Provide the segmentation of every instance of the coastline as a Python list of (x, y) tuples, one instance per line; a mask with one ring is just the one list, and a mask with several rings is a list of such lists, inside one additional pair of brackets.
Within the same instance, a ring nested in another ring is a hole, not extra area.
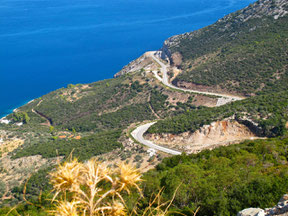
[(23, 103), (20, 104), (22, 105), (20, 105), (13, 109), (13, 108), (7, 111), (6, 113), (0, 114), (0, 120), (6, 119), (6, 117), (14, 112), (17, 112), (19, 108), (27, 104), (31, 103), (36, 99), (32, 99), (32, 100), (27, 101)]
[[(156, 6), (152, 7), (147, 4), (143, 5), (136, 1), (132, 3), (142, 7), (136, 7), (138, 16), (133, 13), (124, 13), (116, 7), (111, 8), (115, 15), (107, 17), (107, 24), (100, 27), (92, 26), (91, 30), (85, 16), (81, 19), (77, 19), (77, 23), (64, 19), (62, 19), (70, 25), (62, 25), (69, 27), (63, 30), (52, 22), (48, 26), (33, 26), (36, 30), (31, 32), (31, 26), (14, 26), (15, 34), (9, 36), (9, 32), (4, 33), (11, 43), (4, 44), (9, 47), (9, 51), (18, 58), (12, 60), (18, 63), (11, 66), (7, 63), (7, 72), (3, 74), (5, 97), (1, 98), (4, 103), (0, 113), (0, 118), (4, 117), (13, 112), (13, 109), (23, 105), (21, 99), (24, 99), (32, 93), (33, 98), (37, 89), (41, 88), (39, 96), (43, 95), (60, 87), (70, 83), (78, 82), (79, 76), (83, 78), (79, 82), (92, 82), (112, 77), (119, 67), (126, 66), (128, 62), (132, 61), (148, 50), (155, 50), (169, 37), (202, 28), (215, 22), (224, 14), (241, 9), (250, 3), (250, 0), (246, 0), (239, 2), (225, 2), (225, 7), (218, 7), (218, 3), (213, 4), (184, 1), (182, 5), (171, 1), (165, 3), (172, 6), (165, 12), (157, 13), (162, 3), (155, 2)], [(73, 8), (68, 7), (61, 16), (65, 18), (66, 12), (70, 14), (81, 12), (86, 13), (85, 7)], [(34, 78), (25, 80), (25, 86), (22, 85), (22, 79), (15, 79), (14, 77), (22, 76), (22, 71), (28, 71)], [(45, 16), (38, 18), (46, 22), (46, 20), (54, 19), (52, 11), (58, 14), (56, 6)], [(30, 61), (36, 61), (33, 65), (25, 63), (22, 52), (31, 52)], [(19, 9), (22, 5), (15, 4), (15, 13), (8, 13), (14, 16), (19, 13), (25, 15), (25, 11)], [(123, 4), (116, 1), (115, 4), (125, 11), (129, 8), (130, 2)], [(64, 39), (68, 37), (76, 41), (83, 34), (81, 42), (72, 45)], [(4, 52), (2, 60), (6, 69), (6, 62), (10, 62), (11, 58)], [(102, 15), (98, 13), (88, 13), (89, 17), (97, 19)], [(57, 46), (47, 46), (47, 44), (54, 44), (54, 36), (64, 43), (57, 43)], [(34, 53), (35, 44), (28, 42), (32, 40), (38, 41), (37, 46), (39, 50)], [(15, 96), (18, 91), (25, 87), (27, 94), (22, 93), (17, 96)], [(47, 49), (51, 50), (52, 55), (47, 58)], [(29, 4), (27, 7), (32, 11), (37, 10)], [(98, 7), (88, 9), (98, 12)], [(153, 13), (146, 13), (147, 9), (154, 11)], [(8, 25), (10, 19), (6, 19), (4, 23)], [(107, 5), (103, 1), (103, 8)], [(76, 27), (87, 26), (81, 29)], [(46, 27), (48, 32), (44, 34)], [(22, 51), (18, 56), (18, 50)], [(12, 86), (10, 80), (14, 80)], [(128, 21), (123, 22), (121, 18)], [(78, 25), (73, 28), (69, 26)], [(31, 19), (34, 18), (32, 12)], [(120, 19), (115, 19), (115, 17), (120, 17)], [(43, 85), (50, 86), (44, 88)], [(206, 17), (209, 13), (209, 19)], [(193, 7), (196, 3), (197, 7)], [(73, 30), (73, 34), (69, 33)], [(23, 41), (23, 33), (25, 37)], [(68, 79), (65, 77), (73, 77)]]

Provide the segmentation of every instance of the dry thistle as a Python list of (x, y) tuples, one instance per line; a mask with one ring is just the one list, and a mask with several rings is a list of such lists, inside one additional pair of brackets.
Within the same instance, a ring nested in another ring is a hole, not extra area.
[(134, 187), (136, 187), (141, 194), (141, 190), (138, 185), (142, 180), (141, 179), (141, 175), (138, 169), (133, 168), (131, 165), (123, 163), (120, 163), (118, 166), (119, 178), (119, 183), (121, 186), (119, 190), (120, 192), (123, 190), (127, 191), (129, 194), (130, 192), (129, 188)]
[(79, 215), (77, 211), (78, 206), (79, 202), (71, 201), (73, 202), (64, 201), (60, 201), (56, 207), (56, 210), (49, 212), (53, 215), (56, 216), (77, 216)]
[[(128, 214), (126, 203), (122, 196), (125, 190), (129, 195), (131, 188), (136, 188), (141, 193), (139, 185), (141, 181), (141, 175), (138, 169), (136, 169), (129, 165), (124, 163), (119, 164), (116, 169), (110, 169), (104, 164), (102, 164), (92, 158), (91, 160), (84, 164), (80, 163), (76, 160), (59, 165), (58, 169), (54, 172), (50, 173), (51, 178), (51, 182), (56, 193), (53, 200), (61, 193), (65, 196), (60, 196), (60, 199), (56, 200), (56, 210), (49, 212), (56, 216), (108, 216), (112, 216), (139, 215), (135, 208), (132, 213)], [(162, 216), (167, 215), (170, 206), (172, 202), (160, 203), (162, 189), (149, 204), (148, 208), (144, 210), (143, 216)], [(66, 196), (66, 192), (69, 192), (71, 196)]]
[(113, 185), (113, 179), (108, 175), (112, 172), (104, 164), (99, 164), (96, 160), (92, 159), (85, 164), (81, 167), (80, 172), (81, 175), (78, 189), (74, 191), (74, 195), (75, 199), (80, 202), (84, 212), (90, 215), (97, 215), (99, 211), (103, 211), (103, 201), (107, 198), (112, 194), (113, 190), (109, 190), (105, 192), (99, 185), (100, 183), (109, 182)]
[(107, 212), (107, 215), (112, 216), (123, 216), (127, 215), (127, 213), (124, 205), (120, 202), (114, 202), (112, 206), (111, 205), (111, 210)]
[(119, 202), (115, 202), (112, 208), (111, 215), (116, 216), (125, 216), (126, 214), (126, 210), (123, 204)]
[(50, 172), (50, 178), (51, 176), (50, 182), (53, 186), (54, 191), (56, 192), (54, 198), (53, 196), (53, 200), (55, 199), (57, 195), (61, 192), (65, 192), (71, 190), (75, 190), (75, 186), (76, 188), (80, 185), (78, 183), (80, 175), (80, 169), (82, 166), (81, 162), (80, 164), (75, 158), (72, 162), (65, 162), (62, 166), (60, 163), (59, 166), (55, 172)]
[(80, 171), (81, 173), (81, 184), (94, 185), (92, 184), (96, 185), (100, 182), (104, 180), (106, 180), (112, 183), (113, 181), (111, 177), (109, 176), (112, 174), (111, 170), (104, 165), (99, 163), (97, 160), (93, 159), (90, 160), (82, 166)]

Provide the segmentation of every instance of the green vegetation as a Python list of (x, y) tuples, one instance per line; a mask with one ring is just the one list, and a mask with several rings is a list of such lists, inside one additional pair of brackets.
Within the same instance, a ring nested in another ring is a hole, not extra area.
[(67, 128), (70, 130), (73, 130), (73, 128), (77, 131), (92, 131), (90, 130), (98, 131), (125, 127), (134, 122), (142, 121), (148, 119), (153, 119), (153, 116), (149, 107), (148, 104), (136, 104), (134, 105), (129, 105), (125, 107), (114, 112), (104, 114), (100, 116), (96, 114), (92, 114), (78, 119), (72, 120), (68, 122), (63, 123), (62, 127)]
[[(165, 116), (172, 115), (175, 107), (170, 106), (169, 102), (167, 101), (169, 92), (162, 87), (158, 86), (152, 81), (147, 84), (143, 81), (145, 78), (133, 73), (133, 77), (129, 75), (115, 79), (107, 80), (85, 85), (70, 85), (66, 88), (59, 89), (33, 101), (19, 108), (19, 113), (26, 113), (30, 118), (29, 124), (25, 124), (20, 127), (13, 124), (1, 125), (1, 129), (5, 130), (9, 133), (8, 138), (17, 138), (25, 140), (23, 145), (9, 154), (12, 159), (16, 159), (29, 156), (40, 155), (45, 158), (52, 158), (58, 156), (63, 156), (64, 160), (72, 152), (75, 157), (82, 161), (87, 160), (94, 156), (106, 153), (123, 146), (118, 141), (123, 129), (132, 123), (147, 120), (151, 120), (156, 118), (151, 109), (152, 108), (161, 116)], [(42, 168), (34, 174), (27, 185), (27, 196), (33, 200), (37, 200), (37, 196), (41, 190), (46, 191), (48, 183), (46, 176), (48, 170)], [(2, 202), (2, 206), (9, 205), (14, 205), (22, 201), (23, 185), (12, 189), (11, 194), (13, 198)], [(138, 155), (135, 159), (139, 167), (143, 160)], [(120, 156), (128, 158), (133, 156), (127, 154)], [(47, 166), (51, 166), (52, 161), (48, 159)], [(184, 111), (180, 107), (176, 113)], [(12, 120), (14, 113), (8, 117)], [(77, 137), (81, 136), (81, 139), (73, 139)], [(48, 119), (51, 125), (47, 124)]]
[(160, 111), (164, 112), (162, 111), (168, 108), (165, 106), (165, 102), (168, 97), (167, 95), (163, 95), (161, 92), (154, 90), (151, 92), (150, 101), (151, 106), (156, 113)]
[[(68, 129), (72, 131), (73, 127), (77, 132), (86, 131), (94, 131), (98, 132), (110, 129), (117, 129), (125, 127), (134, 122), (153, 119), (154, 117), (150, 110), (148, 100), (148, 96), (153, 89), (147, 84), (142, 85), (138, 80), (134, 81), (132, 77), (127, 76), (114, 79), (101, 81), (87, 85), (68, 85), (68, 88), (63, 88), (50, 93), (20, 108), (21, 113), (27, 113), (32, 116), (31, 121), (32, 124), (36, 124), (45, 122), (45, 118), (49, 120), (53, 125), (54, 129)], [(40, 116), (30, 111), (33, 109), (42, 116)]]
[(58, 156), (64, 156), (66, 159), (72, 151), (74, 156), (81, 160), (85, 160), (89, 159), (94, 156), (108, 152), (109, 152), (117, 148), (122, 147), (121, 143), (117, 142), (121, 134), (121, 130), (112, 130), (108, 132), (102, 132), (98, 133), (79, 139), (80, 140), (74, 139), (61, 139), (55, 138), (45, 142), (36, 143), (33, 145), (28, 146), (22, 149), (17, 149), (12, 157), (14, 159), (34, 155), (41, 155), (45, 158), (57, 157)]
[[(57, 137), (53, 138), (53, 137), (48, 140), (41, 140), (38, 142), (34, 142), (20, 149), (15, 150), (12, 155), (13, 160), (14, 159), (35, 155), (41, 155), (45, 158), (50, 158), (59, 156), (63, 156), (65, 161), (72, 152), (73, 156), (77, 158), (81, 161), (85, 161), (95, 156), (112, 151), (117, 148), (122, 148), (122, 144), (118, 142), (118, 140), (121, 134), (121, 130), (112, 130), (108, 132), (101, 132), (81, 138), (82, 139), (61, 139)], [(32, 175), (27, 184), (26, 191), (26, 198), (32, 203), (47, 206), (51, 204), (48, 198), (51, 200), (51, 196), (50, 192), (52, 188), (49, 184), (49, 179), (46, 174), (54, 168), (50, 164), (47, 168), (41, 169)], [(14, 197), (13, 201), (9, 200), (1, 205), (3, 206), (6, 202), (12, 205), (23, 201), (23, 191), (25, 186), (25, 182), (21, 185), (13, 188), (11, 191)], [(26, 213), (30, 212), (30, 215), (37, 215), (37, 212), (41, 212), (41, 208), (39, 208), (27, 205), (20, 206), (20, 208)], [(40, 193), (42, 197), (41, 202), (39, 200)], [(4, 212), (9, 210), (4, 208)]]
[[(10, 115), (9, 118), (22, 113), (30, 117), (29, 129), (33, 128), (36, 132), (40, 124), (47, 123), (47, 119), (52, 124), (49, 131), (51, 133), (67, 129), (74, 132), (100, 132), (115, 129), (122, 129), (128, 126), (132, 123), (155, 119), (155, 115), (151, 111), (151, 107), (160, 117), (165, 117), (184, 112), (187, 108), (192, 106), (192, 99), (185, 103), (179, 103), (180, 107), (169, 105), (168, 98), (169, 90), (155, 84), (141, 83), (144, 77), (138, 77), (137, 73), (132, 76), (128, 75), (114, 79), (101, 81), (87, 85), (69, 85), (68, 88), (63, 88), (50, 93), (19, 108), (20, 112)], [(27, 124), (22, 130), (28, 128)], [(176, 108), (177, 112), (173, 113)]]
[[(0, 205), (0, 215), (6, 215), (12, 208), (7, 206), (7, 201), (11, 206), (15, 205), (14, 208), (15, 210), (11, 211), (9, 215), (14, 216), (24, 215), (37, 216), (45, 216), (49, 214), (42, 209), (45, 207), (51, 208), (51, 204), (52, 194), (49, 192), (52, 190), (52, 186), (49, 183), (49, 178), (47, 173), (51, 171), (53, 167), (48, 167), (40, 170), (36, 173), (32, 175), (26, 185), (26, 189), (25, 200), (23, 198), (23, 194), (25, 183), (19, 186), (13, 188), (11, 192), (15, 198), (14, 201), (8, 200)], [(28, 200), (30, 204), (25, 201)]]
[[(42, 205), (48, 206), (52, 203), (48, 200), (52, 198), (52, 194), (50, 193), (52, 189), (51, 185), (49, 183), (48, 172), (52, 172), (51, 171), (54, 167), (51, 166), (40, 170), (32, 175), (28, 181), (18, 186), (14, 187), (11, 191), (16, 199), (14, 202), (20, 202), (24, 201), (23, 197), (23, 193), (26, 183), (26, 190), (25, 197), (28, 201), (37, 205), (38, 204), (42, 203)], [(39, 199), (39, 195), (40, 197), (42, 199)]]
[(150, 197), (152, 193), (164, 187), (164, 196), (168, 200), (172, 197), (176, 188), (181, 185), (173, 203), (175, 205), (175, 209), (189, 216), (193, 210), (200, 206), (199, 216), (204, 215), (236, 215), (237, 212), (245, 208), (252, 207), (260, 207), (262, 208), (274, 206), (288, 189), (288, 157), (287, 152), (288, 138), (274, 138), (272, 139), (246, 142), (242, 144), (225, 147), (221, 147), (212, 151), (205, 151), (198, 154), (176, 156), (169, 158), (165, 158), (162, 163), (158, 165), (156, 169), (149, 171), (144, 177), (145, 180), (143, 184), (145, 198)]
[(0, 209), (0, 215), (6, 216), (9, 212), (9, 216), (30, 215), (28, 216), (46, 216), (50, 215), (46, 212), (44, 212), (42, 208), (33, 206), (31, 205), (26, 205), (22, 204), (17, 206), (17, 210), (15, 209), (12, 210), (11, 207), (4, 207)]
[(21, 122), (25, 124), (28, 124), (30, 120), (30, 118), (27, 113), (28, 112), (15, 112), (12, 114), (12, 118), (14, 122)]
[(171, 48), (171, 52), (179, 52), (183, 57), (184, 61), (181, 66), (184, 72), (176, 77), (174, 81), (175, 84), (180, 81), (189, 82), (209, 86), (219, 86), (224, 89), (244, 94), (250, 95), (254, 93), (260, 94), (264, 92), (272, 92), (287, 89), (288, 85), (287, 61), (288, 55), (288, 42), (287, 38), (288, 32), (288, 16), (283, 17), (276, 20), (272, 17), (253, 18), (245, 22), (236, 19), (237, 13), (233, 17), (225, 21), (219, 22), (200, 30), (191, 37), (184, 37), (177, 46)]
[[(142, 188), (145, 196), (140, 205), (140, 211), (149, 205), (152, 194), (164, 187), (164, 201), (169, 201), (180, 184), (172, 209), (189, 216), (200, 206), (200, 212), (196, 215), (234, 215), (241, 209), (253, 206), (263, 208), (273, 206), (288, 189), (288, 155), (287, 150), (288, 140), (287, 136), (288, 108), (288, 75), (287, 71), (288, 59), (288, 16), (277, 19), (265, 15), (258, 17), (252, 15), (259, 2), (243, 10), (235, 13), (214, 24), (193, 33), (182, 35), (179, 43), (175, 42), (169, 49), (172, 53), (179, 52), (183, 58), (183, 62), (180, 66), (184, 72), (177, 76), (173, 83), (186, 82), (215, 87), (219, 87), (228, 91), (255, 97), (214, 108), (193, 106), (194, 95), (190, 95), (188, 102), (180, 102), (176, 97), (181, 91), (171, 93), (171, 89), (158, 85), (154, 81), (137, 73), (127, 75), (90, 84), (70, 84), (63, 88), (50, 93), (27, 104), (7, 118), (13, 122), (21, 122), (25, 124), (21, 127), (11, 124), (0, 126), (7, 131), (7, 138), (25, 139), (25, 144), (8, 154), (12, 159), (41, 154), (45, 159), (63, 155), (64, 160), (71, 153), (81, 161), (86, 161), (94, 156), (106, 153), (123, 146), (118, 141), (124, 128), (133, 123), (170, 116), (149, 128), (148, 133), (167, 133), (178, 134), (189, 131), (193, 132), (203, 126), (225, 118), (232, 117), (254, 129), (261, 136), (271, 137), (267, 140), (249, 141), (244, 143), (202, 152), (196, 155), (184, 155), (167, 158), (153, 170), (145, 174)], [(54, 169), (50, 162), (34, 173), (27, 184), (26, 198), (37, 205), (20, 205), (17, 210), (22, 215), (46, 215), (38, 205), (50, 206), (48, 200), (51, 187), (48, 183), (47, 173)], [(23, 201), (24, 183), (9, 190), (14, 200), (4, 200), (1, 204), (0, 215), (6, 214), (10, 210), (4, 206), (13, 205)], [(141, 155), (133, 155), (129, 152), (124, 152), (119, 155), (122, 160), (128, 159), (137, 163), (138, 168), (144, 160)], [(0, 199), (6, 192), (5, 182), (0, 181)], [(271, 9), (277, 7), (277, 1), (266, 1)], [(150, 163), (161, 160), (159, 156), (148, 159)], [(134, 192), (128, 198), (137, 199), (138, 195)], [(253, 17), (244, 22), (242, 16)], [(77, 135), (81, 135), (81, 139), (73, 139)], [(69, 134), (60, 138), (59, 134)], [(13, 210), (10, 215), (18, 215)], [(169, 103), (174, 96), (173, 103)]]
[(259, 124), (263, 136), (274, 137), (283, 135), (285, 131), (285, 124), (288, 120), (288, 91), (283, 91), (277, 93), (250, 98), (242, 101), (239, 101), (219, 107), (213, 108), (201, 107), (176, 116), (159, 121), (156, 124), (149, 128), (148, 133), (168, 133), (177, 134), (189, 131), (193, 132), (195, 131), (204, 125), (207, 125), (215, 121), (230, 117), (234, 115), (236, 119), (240, 119), (244, 116)]
[(0, 182), (0, 198), (2, 198), (5, 193), (6, 189), (6, 185), (1, 179)]
[[(139, 205), (140, 209), (145, 209), (149, 202), (151, 196), (158, 191), (164, 186), (163, 201), (171, 200), (176, 189), (180, 185), (171, 209), (188, 216), (192, 216), (194, 211), (200, 206), (200, 210), (197, 215), (235, 215), (238, 211), (251, 206), (263, 208), (274, 206), (282, 195), (287, 192), (288, 186), (288, 156), (287, 152), (288, 138), (283, 137), (264, 140), (251, 141), (247, 141), (241, 144), (218, 148), (211, 151), (207, 150), (198, 154), (176, 156), (164, 159), (154, 170), (150, 170), (143, 176), (144, 180), (142, 184), (144, 197)], [(43, 183), (48, 181), (47, 172), (51, 172), (50, 168), (32, 176), (27, 185), (27, 199), (39, 205), (38, 195), (42, 189), (42, 205), (49, 208), (50, 202), (44, 200), (50, 196), (45, 191), (51, 190), (51, 186)], [(20, 210), (26, 213), (40, 212), (44, 215), (37, 207), (26, 205), (20, 206)], [(17, 198), (21, 201), (23, 185), (12, 189)], [(135, 200), (140, 195), (135, 191), (129, 197)], [(8, 212), (5, 208), (0, 210), (0, 212)], [(138, 156), (136, 160), (142, 160)]]

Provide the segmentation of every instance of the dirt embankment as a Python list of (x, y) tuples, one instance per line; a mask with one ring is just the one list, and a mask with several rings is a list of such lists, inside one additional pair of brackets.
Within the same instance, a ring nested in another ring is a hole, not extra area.
[(178, 52), (174, 52), (176, 53), (173, 53), (170, 60), (172, 65), (177, 66), (175, 67), (181, 66), (182, 62), (183, 64), (183, 59), (182, 55)]
[(234, 120), (224, 120), (215, 122), (210, 125), (204, 126), (195, 132), (194, 133), (188, 132), (183, 133), (178, 135), (168, 134), (151, 134), (146, 136), (146, 138), (160, 145), (167, 146), (171, 148), (178, 149), (185, 152), (190, 153), (196, 153), (206, 149), (212, 149), (220, 146), (224, 146), (237, 143), (249, 139), (255, 139), (259, 138), (244, 125), (241, 124)]

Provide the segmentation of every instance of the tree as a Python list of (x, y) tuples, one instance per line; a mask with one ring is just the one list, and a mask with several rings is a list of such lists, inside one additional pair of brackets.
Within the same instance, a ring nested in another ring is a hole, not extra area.
[(30, 120), (30, 118), (26, 112), (23, 113), (24, 115), (23, 123), (28, 124)]
[(52, 126), (49, 127), (49, 131), (51, 134), (54, 130), (54, 127)]

